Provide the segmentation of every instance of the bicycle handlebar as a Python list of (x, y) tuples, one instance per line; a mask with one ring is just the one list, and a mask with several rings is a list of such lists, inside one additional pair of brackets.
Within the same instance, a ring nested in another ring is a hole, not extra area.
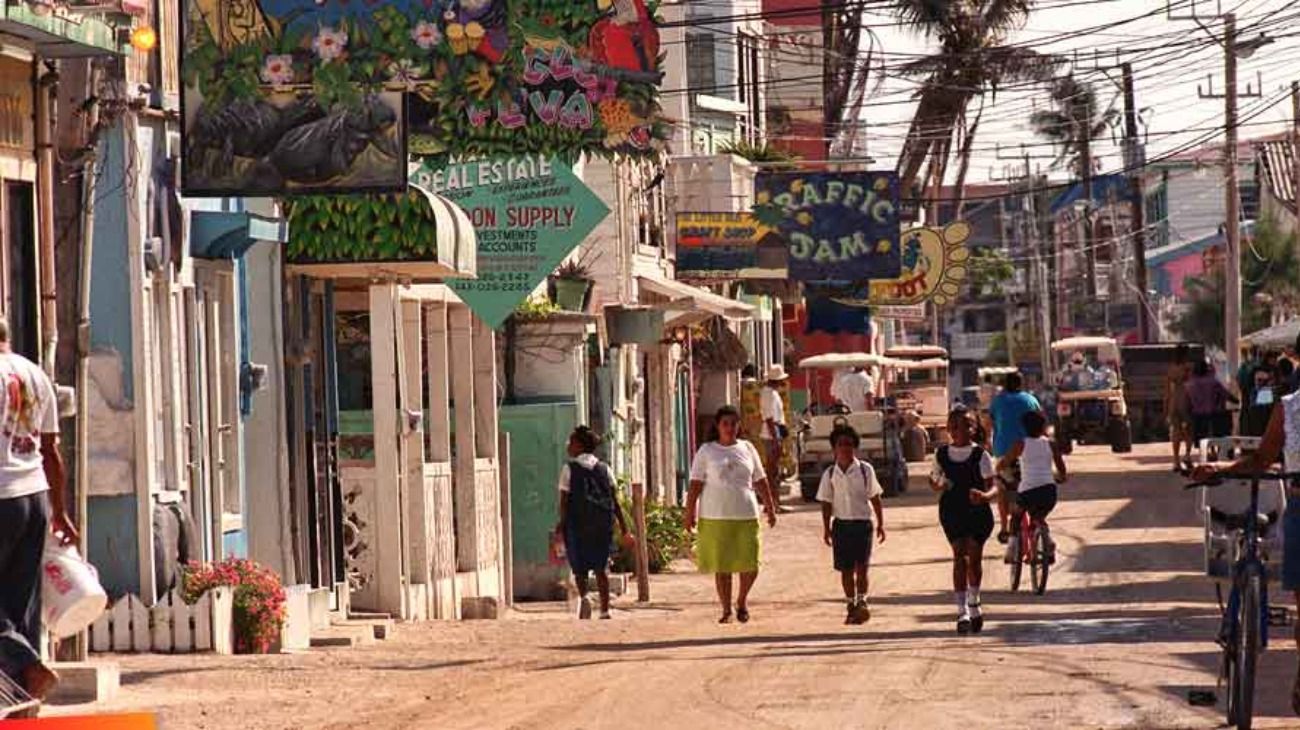
[(1300, 472), (1285, 472), (1264, 471), (1260, 472), (1222, 472), (1209, 479), (1190, 482), (1185, 485), (1183, 489), (1208, 488), (1222, 487), (1227, 481), (1235, 480), (1240, 481), (1254, 481), (1277, 480), (1291, 481), (1300, 480)]

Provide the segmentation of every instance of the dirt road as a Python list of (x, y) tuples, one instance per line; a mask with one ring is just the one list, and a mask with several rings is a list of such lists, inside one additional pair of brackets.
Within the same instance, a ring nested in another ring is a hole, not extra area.
[[(374, 647), (271, 657), (122, 657), (123, 696), (101, 710), (149, 709), (159, 712), (165, 728), (651, 728), (703, 726), (765, 728), (1213, 728), (1221, 722), (1221, 710), (1189, 706), (1188, 689), (1214, 689), (1218, 657), (1213, 637), (1218, 615), (1212, 585), (1200, 577), (1201, 535), (1193, 500), (1167, 470), (1162, 449), (1142, 448), (1126, 458), (1084, 449), (1071, 460), (1075, 476), (1052, 519), (1060, 554), (1046, 597), (1008, 593), (1007, 568), (992, 557), (986, 564), (984, 599), (988, 625), (980, 637), (957, 638), (949, 583), (951, 567), (931, 494), (913, 493), (886, 503), (888, 542), (877, 549), (872, 575), (873, 620), (863, 627), (843, 627), (841, 599), (815, 510), (802, 507), (765, 535), (765, 569), (753, 596), (751, 624), (718, 626), (709, 578), (688, 573), (655, 578), (653, 604), (638, 608), (625, 599), (613, 622), (577, 622), (553, 606), (525, 607), (503, 621), (399, 627), (396, 638)], [(1263, 658), (1257, 712), (1262, 727), (1300, 727), (1286, 702), (1297, 659), (1289, 630), (1281, 630)]]

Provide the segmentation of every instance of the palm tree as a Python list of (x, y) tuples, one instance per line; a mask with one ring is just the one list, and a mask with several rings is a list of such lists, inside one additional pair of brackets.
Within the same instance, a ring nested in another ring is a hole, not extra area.
[(1036, 133), (1054, 143), (1059, 151), (1057, 164), (1067, 163), (1081, 181), (1091, 179), (1091, 151), (1094, 143), (1118, 118), (1120, 112), (1112, 106), (1100, 112), (1095, 90), (1092, 84), (1078, 80), (1070, 74), (1053, 80), (1050, 93), (1052, 108), (1035, 111), (1030, 115), (1030, 123)]
[[(1091, 202), (1093, 198), (1092, 176), (1093, 145), (1118, 118), (1120, 112), (1112, 105), (1103, 111), (1099, 108), (1096, 92), (1092, 84), (1076, 79), (1071, 73), (1053, 80), (1050, 91), (1051, 107), (1033, 112), (1030, 117), (1030, 123), (1036, 133), (1054, 143), (1059, 151), (1057, 164), (1067, 164), (1075, 173), (1083, 184), (1085, 200)], [(1097, 291), (1096, 252), (1092, 223), (1085, 227), (1086, 235), (1083, 243), (1087, 265), (1087, 293), (1092, 296)]]
[[(1024, 24), (1035, 0), (899, 0), (896, 13), (915, 32), (940, 43), (938, 52), (905, 64), (900, 70), (904, 75), (921, 80), (916, 111), (897, 164), (904, 193), (911, 192), (923, 167), (930, 162), (925, 182), (943, 183), (955, 145), (959, 159), (956, 208), (960, 213), (964, 196), (964, 184), (970, 161), (972, 143), (982, 117), (985, 95), (994, 96), (1004, 84), (1028, 81), (1047, 81), (1054, 75), (1058, 60), (1025, 48), (1004, 44), (1010, 32)], [(978, 96), (981, 105), (969, 123), (967, 116), (969, 104)]]

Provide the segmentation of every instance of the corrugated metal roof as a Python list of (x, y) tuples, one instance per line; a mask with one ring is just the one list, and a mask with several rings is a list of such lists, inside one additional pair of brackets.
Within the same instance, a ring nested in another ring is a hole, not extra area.
[(1259, 158), (1262, 164), (1259, 170), (1260, 177), (1270, 194), (1294, 213), (1296, 209), (1294, 170), (1294, 151), (1291, 141), (1272, 141), (1262, 143), (1257, 146)]

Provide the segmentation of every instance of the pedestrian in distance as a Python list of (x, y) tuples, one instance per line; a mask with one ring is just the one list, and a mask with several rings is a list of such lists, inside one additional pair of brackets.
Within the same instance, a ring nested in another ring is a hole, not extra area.
[[(1028, 512), (1031, 518), (1040, 523), (1040, 529), (1046, 537), (1049, 564), (1055, 558), (1055, 544), (1052, 540), (1045, 521), (1058, 502), (1058, 485), (1068, 481), (1068, 471), (1062, 454), (1046, 433), (1047, 419), (1041, 411), (1030, 411), (1023, 416), (1026, 437), (1012, 447), (1001, 459), (998, 466), (1000, 471), (1011, 461), (1019, 460), (1021, 467), (1021, 478), (1013, 497), (1013, 525), (1018, 524), (1020, 512)], [(1019, 536), (1015, 532), (1009, 537), (1007, 554), (1009, 563), (1011, 555), (1015, 554)]]
[(559, 521), (556, 529), (557, 537), (563, 540), (567, 559), (572, 570), (579, 597), (579, 618), (591, 619), (592, 609), (589, 594), (590, 574), (595, 574), (599, 596), (601, 619), (610, 619), (610, 584), (608, 571), (615, 521), (619, 525), (626, 550), (634, 547), (634, 539), (618, 501), (616, 483), (609, 468), (594, 455), (599, 441), (594, 431), (585, 426), (579, 426), (570, 435), (567, 447), (569, 459), (562, 468), (559, 479)]
[(1165, 378), (1164, 406), (1170, 437), (1170, 441), (1173, 454), (1173, 470), (1180, 473), (1190, 467), (1193, 442), (1193, 434), (1190, 405), (1186, 388), (1191, 372), (1191, 365), (1189, 361), (1189, 348), (1185, 345), (1179, 345), (1175, 350), (1173, 363), (1169, 366)]
[(716, 412), (713, 438), (698, 449), (691, 466), (689, 488), (686, 500), (685, 522), (687, 529), (696, 532), (696, 561), (699, 572), (715, 575), (715, 586), (722, 611), (721, 624), (732, 622), (733, 575), (740, 574), (739, 591), (735, 603), (735, 619), (742, 623), (749, 621), (748, 598), (759, 573), (761, 547), (759, 516), (765, 512), (769, 527), (775, 527), (777, 520), (776, 505), (759, 453), (752, 443), (739, 438), (740, 414), (734, 406), (724, 406)]
[(833, 568), (839, 572), (847, 604), (846, 625), (861, 624), (870, 619), (868, 574), (873, 548), (873, 537), (883, 543), (886, 538), (882, 500), (883, 490), (871, 465), (859, 459), (857, 455), (861, 436), (850, 426), (844, 424), (835, 427), (830, 436), (835, 461), (823, 474), (816, 497), (822, 508), (824, 542), (833, 549)]
[(990, 504), (998, 498), (999, 489), (995, 481), (994, 463), (987, 451), (973, 441), (973, 424), (968, 411), (961, 409), (950, 413), (947, 424), (952, 443), (939, 448), (936, 452), (930, 475), (931, 489), (940, 494), (939, 515), (941, 526), (953, 552), (953, 578), (954, 596), (958, 611), (957, 630), (960, 635), (980, 632), (984, 625), (980, 592), (984, 545), (992, 534), (994, 521)]
[[(1023, 415), (1031, 411), (1042, 411), (1042, 406), (1035, 396), (1023, 390), (1023, 376), (1018, 372), (1012, 372), (1005, 376), (1003, 391), (994, 398), (990, 407), (990, 415), (993, 427), (992, 440), (992, 458), (999, 459), (1005, 455), (1013, 445), (1024, 439)], [(998, 534), (998, 541), (1005, 544), (1009, 538), (1008, 526), (1010, 511), (1007, 495), (1015, 491), (1018, 480), (1016, 463), (1012, 463), (1009, 469), (1000, 475), (1004, 489), (999, 491), (998, 508), (1000, 528)]]
[(39, 366), (11, 350), (9, 322), (0, 317), (0, 669), (36, 700), (43, 700), (58, 682), (58, 675), (42, 661), (39, 648), (42, 630), (41, 565), (48, 534), (52, 533), (63, 546), (76, 543), (79, 535), (65, 509), (65, 470), (59, 447), (58, 411), (54, 384)]
[(1215, 377), (1214, 367), (1207, 361), (1203, 359), (1194, 364), (1193, 373), (1186, 386), (1192, 420), (1194, 439), (1199, 443), (1206, 439), (1231, 436), (1231, 422), (1227, 406), (1229, 402), (1238, 403), (1238, 399)]
[(761, 441), (763, 448), (763, 468), (771, 484), (770, 497), (778, 512), (789, 511), (780, 504), (781, 473), (781, 465), (785, 439), (790, 435), (785, 414), (785, 406), (780, 390), (789, 377), (782, 365), (773, 365), (767, 370), (765, 383), (760, 392), (760, 409), (764, 423)]

